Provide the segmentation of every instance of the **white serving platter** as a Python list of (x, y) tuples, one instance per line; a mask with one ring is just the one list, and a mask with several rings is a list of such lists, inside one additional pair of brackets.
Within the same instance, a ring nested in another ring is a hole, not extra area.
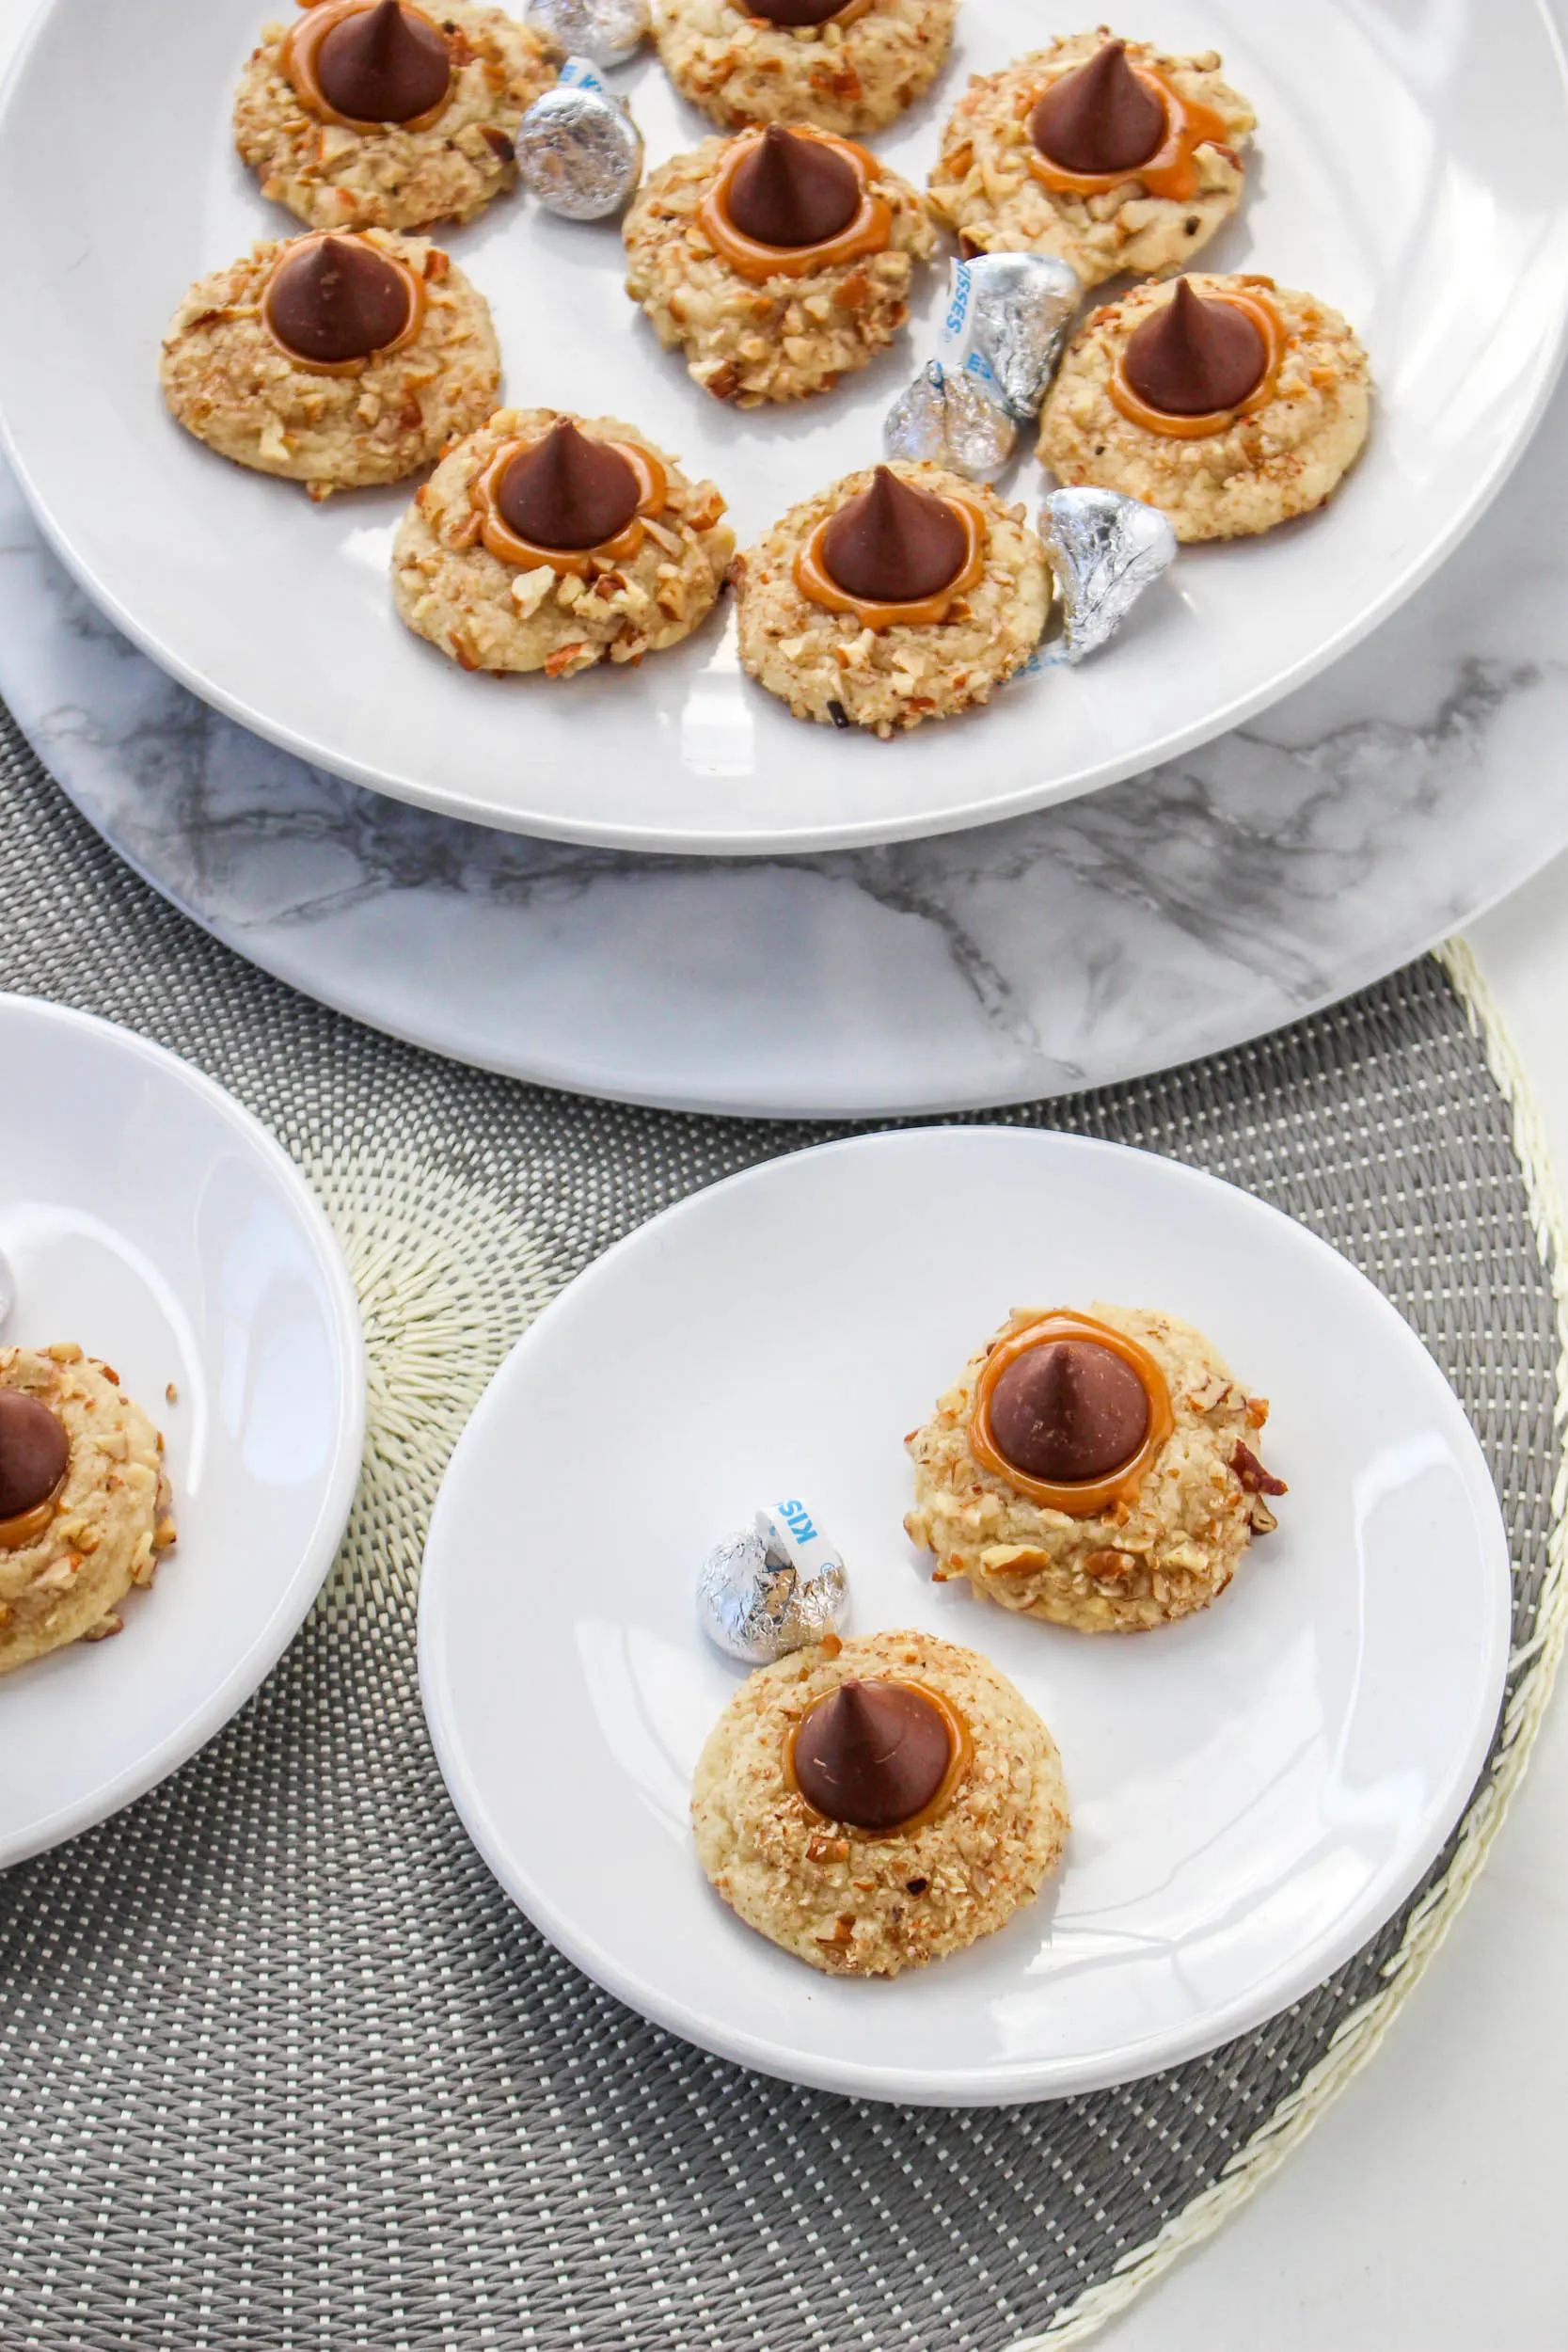
[(0, 1166), (0, 1245), (17, 1289), (0, 1345), (75, 1342), (110, 1363), (165, 1434), (179, 1539), (150, 1591), (128, 1596), (119, 1636), (64, 1648), (0, 1677), (0, 1868), (92, 1827), (166, 1777), (217, 1732), (258, 1688), (303, 1621), (335, 1555), (357, 1482), (366, 1413), (363, 1350), (354, 1285), (325, 1214), (289, 1157), (248, 1112), (178, 1057), (111, 1024), (34, 1000), (0, 995), (0, 1096), (12, 1109), (16, 1144)]
[[(497, 1375), (454, 1454), (429, 1532), (420, 1607), (421, 1692), (440, 1764), (460, 1816), (502, 1886), (575, 1963), (637, 2010), (711, 2052), (785, 2078), (856, 2096), (931, 2104), (1001, 2104), (1082, 2091), (1161, 2069), (1217, 2045), (1289, 2005), (1357, 1950), (1418, 1883), (1467, 1799), (1497, 1718), (1510, 1633), (1510, 1558), (1498, 1507), (1477, 1441), (1444, 1377), (1388, 1302), (1330, 1248), (1279, 1213), (1211, 1177), (1152, 1155), (1046, 1132), (929, 1128), (857, 1139), (764, 1164), (666, 1212), (602, 1258), (545, 1311)], [(888, 1982), (828, 1979), (744, 1928), (709, 1889), (694, 1859), (687, 1813), (691, 1769), (741, 1670), (707, 1646), (694, 1621), (695, 1569), (711, 1543), (782, 1492), (804, 1496), (849, 1564), (855, 1632), (914, 1625), (987, 1652), (1042, 1714), (1060, 1744), (1074, 1821), (1064, 1869), (1035, 1904), (964, 1953)], [(935, 1586), (901, 1530), (911, 1482), (902, 1438), (1014, 1303), (1088, 1304), (1094, 1297), (1164, 1307), (1203, 1327), (1252, 1389), (1273, 1398), (1266, 1458), (1291, 1488), (1219, 1603), (1180, 1625), (1135, 1637), (1086, 1637), (1010, 1616), (958, 1585)]]
[[(685, 647), (626, 671), (556, 683), (467, 677), (401, 628), (386, 575), (404, 490), (340, 498), (325, 505), (214, 458), (168, 421), (154, 379), (159, 336), (189, 280), (292, 224), (262, 199), (229, 146), (234, 77), (267, 12), (263, 0), (178, 0), (156, 23), (116, 0), (53, 0), (16, 60), (0, 117), (0, 428), (35, 511), (77, 576), (126, 633), (213, 704), (309, 762), (408, 800), (494, 826), (625, 848), (720, 853), (839, 847), (930, 834), (1046, 805), (1169, 758), (1297, 687), (1387, 614), (1460, 540), (1516, 459), (1558, 370), (1568, 307), (1568, 100), (1556, 36), (1537, 0), (1433, 8), (1401, 0), (1147, 0), (1126, 29), (1182, 50), (1216, 46), (1260, 117), (1252, 193), (1203, 260), (1313, 288), (1352, 318), (1369, 345), (1379, 392), (1370, 449), (1329, 509), (1259, 542), (1188, 552), (1116, 647), (1076, 674), (1053, 668), (1013, 685), (984, 712), (886, 745), (805, 727), (741, 675), (723, 611)], [(886, 405), (931, 346), (944, 269), (926, 272), (911, 333), (863, 374), (795, 410), (736, 412), (698, 392), (625, 295), (618, 230), (564, 223), (517, 197), (449, 242), (496, 309), (511, 400), (623, 414), (721, 485), (743, 544), (796, 499), (874, 457)], [(966, 0), (956, 51), (931, 96), (877, 143), (920, 183), (964, 78), (1036, 45), (1054, 27), (1029, 0)], [(657, 163), (705, 135), (649, 55), (621, 75)], [(1033, 502), (1043, 479), (1027, 455), (1012, 485)]]

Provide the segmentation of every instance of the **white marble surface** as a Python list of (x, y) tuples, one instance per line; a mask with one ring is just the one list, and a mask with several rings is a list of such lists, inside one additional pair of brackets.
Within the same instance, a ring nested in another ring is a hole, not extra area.
[(1145, 778), (997, 827), (879, 850), (736, 862), (637, 856), (486, 832), (390, 802), (304, 766), (226, 722), (134, 651), (91, 608), (45, 549), (8, 478), (0, 484), (0, 691), (72, 797), (132, 863), (218, 935), (290, 982), (378, 1025), (468, 1061), (598, 1094), (706, 1110), (818, 1114), (937, 1110), (1022, 1099), (1126, 1077), (1255, 1036), (1389, 970), (1508, 891), (1568, 840), (1568, 781), (1556, 754), (1568, 722), (1568, 674), (1558, 620), (1568, 574), (1558, 521), (1568, 497), (1568, 389), (1560, 391), (1526, 462), (1454, 562), (1347, 660), (1249, 725)]

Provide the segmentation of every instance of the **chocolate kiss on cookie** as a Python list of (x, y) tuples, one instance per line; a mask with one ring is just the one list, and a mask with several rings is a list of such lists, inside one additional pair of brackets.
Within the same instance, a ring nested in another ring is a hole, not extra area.
[(990, 1434), (996, 1449), (1006, 1460), (1029, 1476), (1055, 1485), (1101, 1478), (1133, 1457), (1148, 1433), (1150, 1400), (1133, 1367), (1115, 1351), (1090, 1341), (1058, 1340), (1029, 1350), (1016, 1358), (997, 1380), (989, 1402)]
[(322, 38), (314, 58), (315, 79), (324, 97), (338, 113), (358, 122), (405, 123), (431, 111), (444, 100), (451, 83), (451, 60), (445, 41), (435, 27), (404, 9), (397, 0), (380, 0), (380, 4), (344, 18)]
[(1132, 334), (1123, 356), (1122, 370), (1127, 386), (1149, 407), (1175, 416), (1203, 415), (1237, 407), (1260, 383), (1269, 360), (1264, 338), (1250, 317), (1233, 302), (1198, 296), (1185, 278), (1178, 279), (1174, 298), (1162, 305)]
[(307, 360), (332, 365), (368, 357), (396, 342), (409, 325), (410, 289), (407, 278), (373, 247), (356, 239), (327, 236), (308, 243), (282, 262), (271, 280), (265, 299), (266, 321), (279, 343)]
[(796, 1733), (792, 1762), (797, 1784), (808, 1804), (826, 1818), (871, 1831), (888, 1830), (918, 1814), (937, 1793), (951, 1763), (951, 1739), (944, 1716), (927, 1695), (910, 1685), (889, 1680), (864, 1682), (851, 1678), (813, 1706)]
[(821, 244), (842, 232), (860, 209), (863, 194), (861, 180), (848, 159), (835, 148), (773, 124), (742, 158), (730, 178), (724, 205), (733, 227), (757, 244), (784, 250)]
[(0, 1522), (23, 1517), (49, 1501), (64, 1478), (70, 1460), (70, 1443), (65, 1428), (55, 1414), (40, 1400), (12, 1389), (0, 1389)]
[(806, 28), (817, 26), (839, 13), (847, 4), (847, 0), (748, 0), (747, 13), (784, 28)]
[(512, 532), (535, 546), (566, 550), (590, 549), (616, 537), (637, 512), (641, 491), (636, 471), (617, 449), (584, 436), (570, 420), (560, 420), (544, 437), (511, 460), (495, 490), (496, 510)]
[(907, 484), (885, 465), (877, 466), (870, 487), (844, 504), (829, 522), (821, 542), (821, 563), (832, 583), (846, 595), (870, 603), (914, 602), (938, 594), (957, 578), (969, 557), (969, 538), (961, 519), (946, 501)]
[(1107, 41), (1085, 64), (1053, 82), (1034, 108), (1029, 120), (1029, 137), (1045, 158), (1066, 171), (1089, 176), (1129, 171), (1148, 161), (1164, 144), (1167, 129), (1165, 108), (1127, 63), (1125, 40)]

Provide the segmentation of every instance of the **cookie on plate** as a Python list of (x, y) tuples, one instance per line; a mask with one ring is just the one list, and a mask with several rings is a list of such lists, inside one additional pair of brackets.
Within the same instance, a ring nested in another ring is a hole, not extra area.
[(499, 386), (499, 355), (487, 304), (446, 254), (425, 241), (374, 230), (261, 244), (249, 256), (198, 281), (181, 302), (163, 346), (159, 375), (170, 413), (194, 436), (242, 466), (303, 483), (317, 500), (338, 490), (395, 482), (434, 460), (451, 437), (473, 430), (492, 413)]
[(829, 389), (883, 349), (906, 322), (913, 264), (935, 251), (935, 237), (918, 193), (862, 147), (806, 125), (772, 126), (728, 140), (711, 139), (656, 170), (635, 199), (626, 216), (627, 292), (646, 311), (665, 349), (684, 348), (690, 375), (705, 390), (743, 406), (797, 399)]
[(933, 213), (958, 234), (964, 252), (1023, 250), (1056, 255), (1073, 266), (1086, 289), (1119, 272), (1162, 273), (1189, 262), (1237, 207), (1244, 185), (1242, 151), (1256, 122), (1250, 105), (1222, 79), (1217, 53), (1183, 57), (1114, 38), (1103, 25), (1095, 32), (1061, 38), (992, 75), (974, 77), (945, 128), (928, 189)]
[(915, 1464), (915, 1505), (904, 1522), (911, 1540), (936, 1554), (935, 1581), (966, 1577), (980, 1595), (1008, 1609), (1085, 1631), (1134, 1631), (1173, 1621), (1206, 1606), (1227, 1588), (1252, 1536), (1276, 1525), (1268, 1499), (1286, 1491), (1252, 1450), (1269, 1411), (1266, 1401), (1249, 1395), (1205, 1336), (1171, 1314), (1096, 1303), (1087, 1316), (1069, 1310), (1017, 1311), (907, 1441)]
[(133, 1585), (150, 1585), (161, 1554), (176, 1541), (161, 1437), (148, 1416), (120, 1388), (117, 1373), (69, 1343), (36, 1351), (15, 1346), (0, 1349), (0, 1675), (79, 1639), (99, 1640), (122, 1629), (117, 1608)]
[(802, 719), (869, 729), (884, 739), (928, 718), (947, 717), (987, 701), (994, 689), (1027, 660), (1041, 633), (1051, 603), (1050, 575), (1042, 544), (1026, 525), (1022, 506), (1006, 507), (994, 492), (924, 461), (884, 465), (850, 476), (791, 509), (734, 567), (740, 660), (747, 672)]
[(661, 0), (655, 25), (659, 58), (678, 90), (725, 129), (778, 122), (808, 122), (842, 135), (870, 132), (891, 123), (927, 88), (948, 53), (958, 0)]
[(237, 151), (261, 179), (262, 193), (317, 230), (416, 229), (471, 219), (516, 180), (513, 136), (523, 113), (556, 79), (555, 53), (546, 42), (498, 8), (451, 0), (432, 14), (408, 0), (309, 0), (292, 24), (268, 24), (242, 75), (232, 122)]
[(1059, 1866), (1069, 1823), (1059, 1756), (1046, 1726), (1011, 1682), (982, 1655), (920, 1631), (892, 1631), (811, 1647), (752, 1673), (736, 1692), (709, 1736), (694, 1773), (691, 1812), (698, 1860), (716, 1890), (746, 1924), (817, 1969), (841, 1977), (887, 1977), (959, 1949), (1005, 1924)]
[(673, 459), (631, 426), (612, 418), (578, 419), (550, 409), (504, 409), (448, 452), (399, 529), (392, 558), (393, 598), (403, 621), (466, 669), (569, 675), (605, 660), (633, 663), (680, 642), (704, 621), (722, 589), (734, 544), (723, 500), (711, 482), (690, 483)]
[(1070, 345), (1041, 412), (1038, 455), (1065, 485), (1095, 485), (1131, 495), (1163, 510), (1183, 541), (1224, 539), (1261, 532), (1325, 502), (1359, 453), (1369, 431), (1370, 390), (1367, 355), (1343, 317), (1312, 295), (1279, 287), (1268, 277), (1190, 275), (1168, 286), (1143, 286), (1092, 314)]

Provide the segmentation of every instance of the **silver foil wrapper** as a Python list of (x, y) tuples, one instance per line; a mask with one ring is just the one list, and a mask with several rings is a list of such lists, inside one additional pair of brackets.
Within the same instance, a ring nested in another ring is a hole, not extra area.
[(1101, 647), (1116, 633), (1147, 588), (1166, 571), (1179, 550), (1175, 531), (1167, 516), (1152, 506), (1109, 488), (1065, 487), (1048, 494), (1041, 506), (1041, 534), (1054, 574), (1064, 614), (1064, 659), (1073, 664)]
[(1053, 257), (1022, 253), (986, 254), (952, 263), (947, 308), (943, 315), (940, 356), (950, 370), (973, 373), (1017, 423), (1036, 421), (1082, 297), (1081, 281), (1069, 264)]
[(709, 1552), (699, 1572), (697, 1595), (698, 1618), (709, 1638), (728, 1655), (752, 1664), (768, 1663), (842, 1630), (847, 1604), (847, 1584), (843, 1560), (819, 1531), (808, 1507), (795, 1500), (758, 1513), (752, 1529), (728, 1534)]
[(974, 481), (990, 481), (1004, 468), (1017, 438), (1014, 423), (971, 375), (947, 369), (934, 358), (888, 411), (883, 427), (884, 451), (890, 458), (932, 461)]
[(648, 0), (531, 0), (524, 20), (529, 27), (569, 55), (582, 57), (600, 67), (613, 67), (632, 56), (651, 31)]
[(610, 95), (592, 66), (581, 58), (568, 57), (557, 85), (525, 112), (515, 136), (518, 171), (524, 184), (549, 211), (573, 220), (596, 220), (620, 211), (637, 187), (641, 174), (644, 143), (626, 111)]

